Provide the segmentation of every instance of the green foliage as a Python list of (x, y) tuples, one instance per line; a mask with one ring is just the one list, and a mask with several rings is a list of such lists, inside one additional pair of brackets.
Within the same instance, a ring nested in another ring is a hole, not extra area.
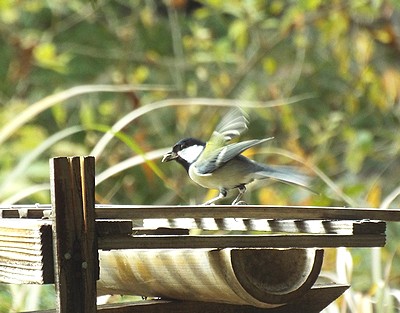
[[(226, 110), (225, 106), (240, 104), (247, 107), (252, 122), (245, 138), (275, 137), (274, 142), (251, 152), (260, 161), (283, 164), (296, 164), (315, 177), (315, 186), (320, 196), (279, 184), (256, 185), (246, 199), (253, 203), (375, 206), (399, 207), (400, 139), (400, 57), (400, 7), (396, 0), (376, 1), (327, 1), (315, 0), (293, 1), (200, 1), (201, 5), (179, 9), (167, 6), (161, 1), (36, 1), (0, 1), (0, 117), (3, 122), (0, 128), (0, 203), (49, 203), (48, 178), (48, 158), (59, 155), (95, 154), (99, 181), (96, 191), (98, 202), (148, 204), (165, 203), (200, 203), (212, 194), (190, 183), (178, 166), (173, 164), (160, 165), (159, 155), (183, 136), (208, 137), (219, 118)], [(384, 312), (381, 305), (391, 290), (399, 289), (399, 266), (393, 261), (398, 254), (396, 245), (390, 243), (382, 251), (379, 262), (368, 250), (351, 250), (354, 266), (353, 280), (355, 289), (377, 302), (376, 309)], [(11, 304), (8, 286), (0, 286), (0, 311), (5, 312)], [(390, 225), (391, 240), (395, 242), (400, 235), (398, 225)], [(386, 287), (377, 292), (382, 283)]]

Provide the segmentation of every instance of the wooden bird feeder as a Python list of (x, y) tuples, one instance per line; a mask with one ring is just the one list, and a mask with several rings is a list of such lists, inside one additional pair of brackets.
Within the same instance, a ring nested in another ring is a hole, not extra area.
[[(400, 210), (341, 208), (262, 206), (164, 206), (108, 205), (94, 204), (94, 157), (61, 157), (51, 159), (51, 187), (52, 203), (48, 205), (25, 205), (0, 207), (0, 282), (16, 284), (55, 284), (58, 305), (53, 311), (62, 313), (71, 312), (93, 313), (152, 312), (319, 312), (343, 293), (349, 286), (320, 279), (324, 248), (341, 247), (380, 247), (386, 244), (386, 221), (400, 221)], [(102, 294), (125, 294), (157, 298), (153, 300), (96, 306), (96, 296)], [(217, 230), (234, 231), (235, 235), (209, 234)], [(194, 229), (203, 231), (200, 236), (191, 234)], [(144, 226), (134, 228), (139, 223)]]

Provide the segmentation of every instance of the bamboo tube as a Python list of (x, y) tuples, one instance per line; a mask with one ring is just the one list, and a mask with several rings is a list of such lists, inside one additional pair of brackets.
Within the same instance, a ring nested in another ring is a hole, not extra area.
[(235, 249), (220, 249), (128, 250), (99, 251), (100, 263), (100, 279), (97, 284), (98, 294), (126, 294), (196, 301), (204, 301), (246, 305), (250, 305), (264, 308), (275, 307), (289, 302), (301, 296), (311, 288), (318, 276), (321, 268), (323, 256), (323, 250), (308, 249)]

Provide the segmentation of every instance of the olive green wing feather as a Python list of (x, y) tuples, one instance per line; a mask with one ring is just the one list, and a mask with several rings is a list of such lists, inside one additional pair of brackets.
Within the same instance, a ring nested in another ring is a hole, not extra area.
[(247, 130), (248, 119), (245, 113), (239, 108), (235, 108), (230, 111), (225, 115), (217, 126), (207, 143), (206, 146), (199, 159), (200, 161), (207, 159), (211, 155), (215, 155), (215, 153), (225, 146), (227, 142), (238, 136)]
[(273, 137), (263, 139), (256, 139), (235, 143), (230, 144), (210, 152), (207, 158), (199, 158), (196, 162), (195, 166), (199, 174), (206, 175), (211, 173), (246, 150), (254, 146), (264, 142), (272, 139)]

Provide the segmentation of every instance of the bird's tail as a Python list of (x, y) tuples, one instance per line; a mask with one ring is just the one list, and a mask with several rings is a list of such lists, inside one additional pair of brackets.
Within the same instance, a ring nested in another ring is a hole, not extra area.
[(256, 179), (264, 179), (268, 178), (282, 182), (295, 185), (300, 186), (307, 189), (313, 191), (310, 187), (311, 183), (311, 177), (299, 171), (296, 167), (286, 166), (262, 166), (262, 169), (256, 173)]

